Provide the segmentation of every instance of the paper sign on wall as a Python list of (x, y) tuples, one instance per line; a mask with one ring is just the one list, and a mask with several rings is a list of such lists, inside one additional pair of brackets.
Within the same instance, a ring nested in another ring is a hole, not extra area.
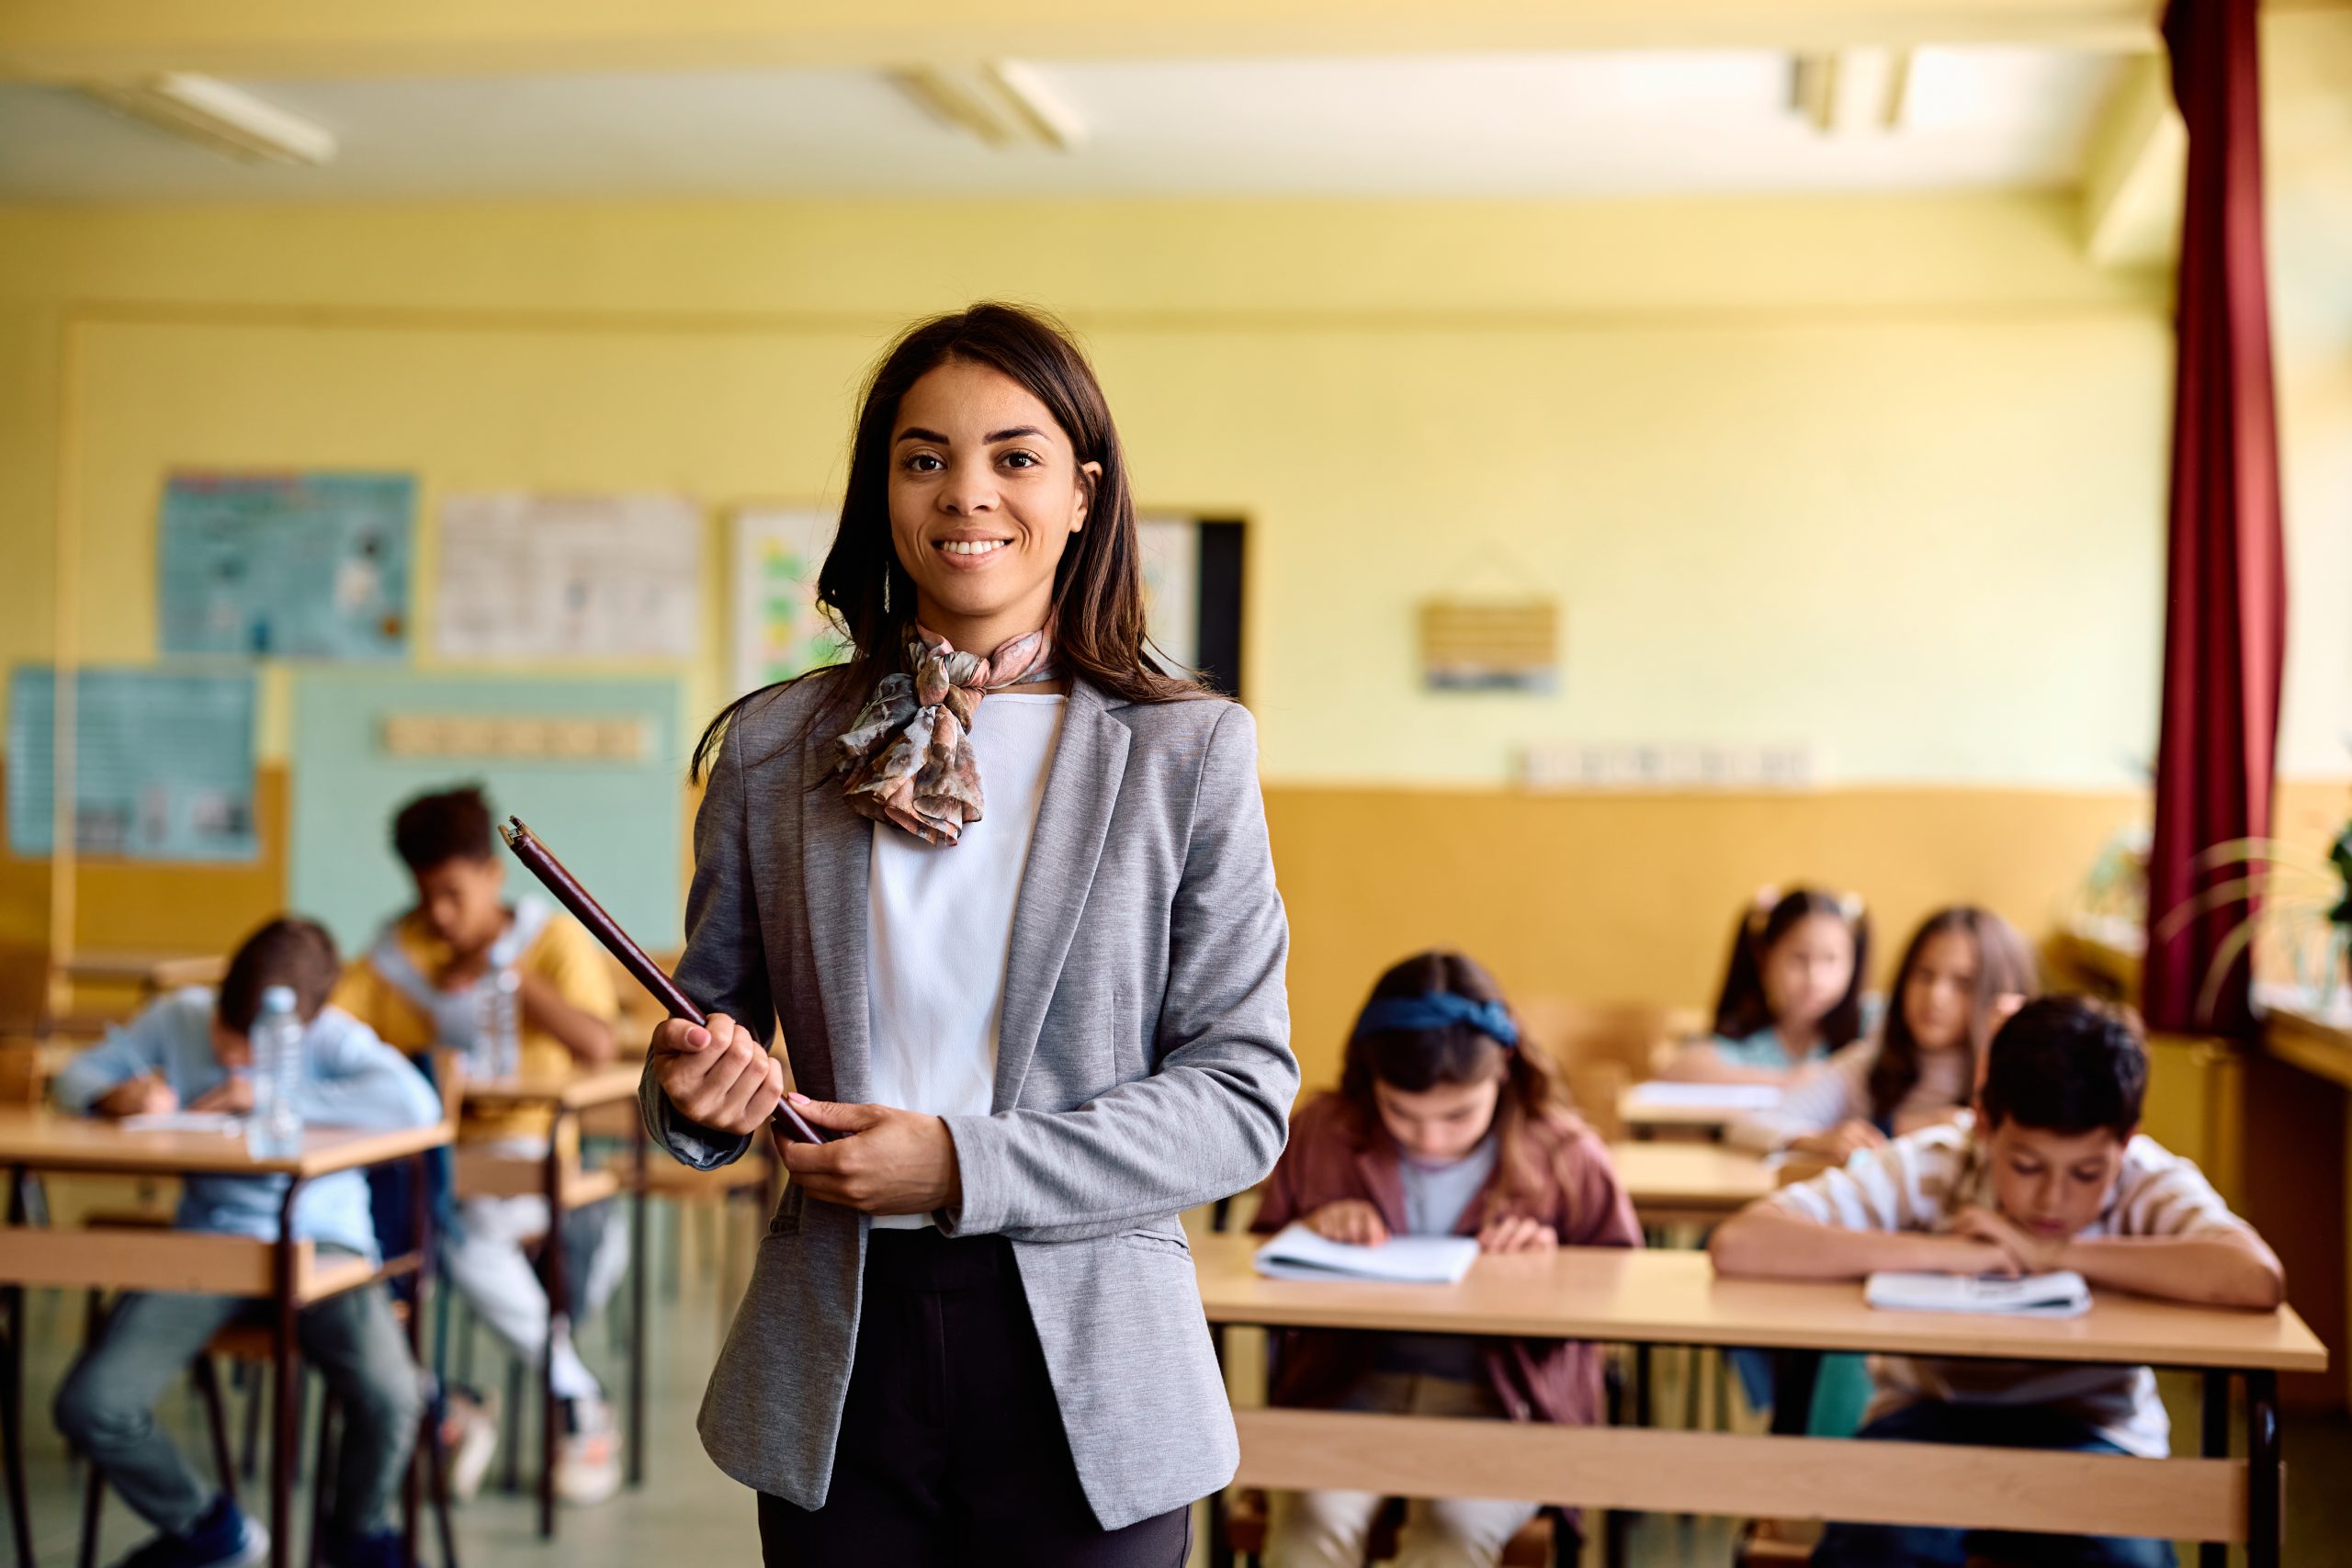
[(690, 659), (698, 651), (701, 617), (702, 515), (693, 501), (671, 495), (548, 495), (506, 492), (451, 496), (441, 507), (435, 646), (444, 658), (526, 660), (571, 657)]
[[(85, 669), (74, 678), (74, 840), (79, 853), (158, 861), (254, 861), (260, 853), (254, 818), (254, 678), (250, 674), (194, 674), (138, 670)], [(40, 857), (54, 852), (56, 681), (52, 668), (23, 665), (12, 671), (8, 695), (6, 776), (9, 849), (19, 857)]]
[(1193, 668), (1199, 660), (1200, 575), (1200, 525), (1192, 518), (1143, 518), (1137, 522), (1148, 639), (1157, 649), (1182, 667)]
[(167, 479), (159, 521), (158, 617), (163, 651), (364, 660), (396, 660), (405, 654), (414, 482), (410, 476), (353, 473), (255, 474), (183, 472)]
[(737, 693), (748, 692), (840, 660), (843, 650), (838, 633), (820, 609), (816, 597), (817, 578), (838, 525), (834, 513), (814, 507), (760, 507), (741, 511), (734, 521), (732, 560), (732, 672)]

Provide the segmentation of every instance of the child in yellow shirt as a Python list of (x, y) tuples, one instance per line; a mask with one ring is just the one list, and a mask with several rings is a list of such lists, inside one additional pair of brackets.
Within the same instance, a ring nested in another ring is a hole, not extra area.
[[(416, 906), (388, 923), (371, 949), (345, 970), (333, 1001), (396, 1047), (417, 1054), (443, 1045), (461, 1052), (472, 1074), (497, 1072), (501, 976), (512, 976), (513, 1027), (521, 1071), (540, 1076), (613, 1061), (618, 1002), (605, 955), (582, 928), (537, 897), (504, 901), (504, 864), (494, 848), (492, 811), (480, 788), (469, 786), (412, 799), (394, 818), (392, 843), (416, 885)], [(445, 1262), (452, 1283), (515, 1354), (536, 1364), (547, 1351), (550, 1314), (545, 1292), (523, 1245), (550, 1230), (546, 1200), (532, 1196), (463, 1199)], [(551, 1376), (568, 1428), (558, 1443), (557, 1490), (568, 1502), (600, 1502), (619, 1485), (614, 1425), (603, 1390), (566, 1334), (553, 1345)], [(459, 1141), (513, 1157), (544, 1157), (553, 1114), (542, 1107), (466, 1116)], [(628, 1267), (628, 1234), (617, 1206), (606, 1204), (582, 1269), (584, 1309), (592, 1314), (607, 1300)], [(463, 1406), (451, 1483), (462, 1495), (478, 1486), (495, 1446), (494, 1424), (478, 1406)]]

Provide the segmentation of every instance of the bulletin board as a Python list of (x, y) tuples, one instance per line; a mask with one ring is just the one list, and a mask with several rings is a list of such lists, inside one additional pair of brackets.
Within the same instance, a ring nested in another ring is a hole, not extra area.
[[(295, 682), (289, 882), (292, 908), (324, 922), (348, 952), (368, 942), (384, 919), (413, 901), (409, 881), (389, 843), (391, 817), (401, 804), (418, 794), (472, 782), (485, 785), (496, 813), (521, 816), (631, 934), (650, 950), (674, 948), (681, 942), (685, 752), (691, 748), (679, 725), (681, 685), (667, 677), (571, 679), (400, 674), (323, 669), (300, 672)], [(518, 894), (537, 885), (509, 859), (509, 889)]]

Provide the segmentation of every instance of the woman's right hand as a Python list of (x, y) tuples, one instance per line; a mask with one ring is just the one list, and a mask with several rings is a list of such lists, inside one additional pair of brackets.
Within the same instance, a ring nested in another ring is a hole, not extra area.
[(1361, 1200), (1338, 1200), (1317, 1210), (1304, 1218), (1308, 1228), (1329, 1240), (1352, 1245), (1377, 1246), (1389, 1239), (1385, 1225), (1374, 1205)]
[(1887, 1141), (1875, 1125), (1857, 1119), (1848, 1121), (1836, 1128), (1797, 1138), (1789, 1145), (1795, 1151), (1842, 1164), (1858, 1151), (1882, 1146)]
[(756, 1134), (768, 1122), (786, 1093), (784, 1067), (751, 1032), (725, 1015), (711, 1015), (706, 1027), (677, 1020), (665, 1020), (653, 1032), (650, 1050), (656, 1078), (673, 1107), (687, 1119), (716, 1131), (741, 1135)]

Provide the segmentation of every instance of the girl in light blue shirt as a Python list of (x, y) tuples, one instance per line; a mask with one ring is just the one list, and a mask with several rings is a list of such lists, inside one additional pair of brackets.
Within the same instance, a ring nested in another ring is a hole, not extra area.
[(1713, 1039), (1684, 1048), (1668, 1076), (1687, 1080), (1783, 1085), (1864, 1034), (1869, 1027), (1862, 988), (1868, 966), (1869, 922), (1860, 897), (1800, 887), (1785, 894), (1768, 888), (1741, 914), (1716, 1008)]

